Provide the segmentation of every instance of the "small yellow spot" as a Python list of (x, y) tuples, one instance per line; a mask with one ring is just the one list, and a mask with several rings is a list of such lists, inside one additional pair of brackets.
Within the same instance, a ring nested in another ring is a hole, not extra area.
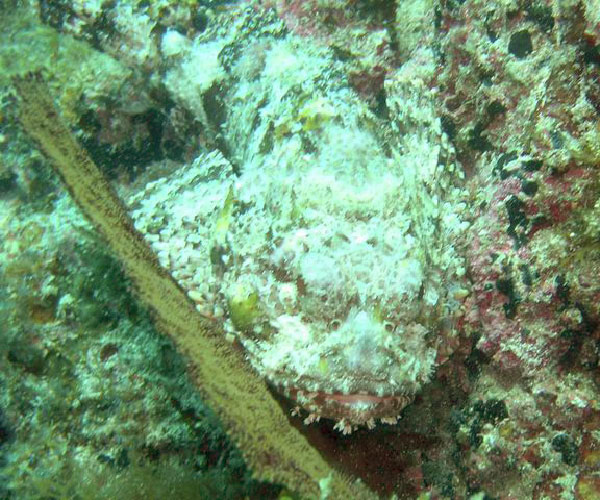
[(231, 320), (236, 329), (243, 331), (251, 329), (254, 326), (260, 315), (259, 298), (258, 294), (248, 283), (237, 283), (230, 292), (228, 303), (228, 307)]
[(328, 362), (326, 358), (322, 357), (321, 356), (318, 366), (319, 371), (323, 376), (327, 375), (329, 369), (328, 368)]
[(224, 247), (227, 232), (231, 221), (233, 209), (233, 202), (234, 198), (232, 185), (230, 185), (224, 205), (218, 217), (215, 229), (215, 239), (217, 244)]
[(455, 291), (453, 295), (455, 300), (461, 300), (465, 298), (470, 294), (469, 290), (465, 289), (459, 289)]
[(308, 102), (302, 109), (299, 114), (299, 118), (303, 125), (302, 127), (304, 131), (310, 131), (319, 129), (328, 121), (336, 115), (335, 109), (333, 107), (327, 100), (321, 98)]

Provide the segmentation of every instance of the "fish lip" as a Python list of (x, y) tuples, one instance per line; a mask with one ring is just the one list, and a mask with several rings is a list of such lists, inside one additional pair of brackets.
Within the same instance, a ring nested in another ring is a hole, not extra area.
[(351, 424), (362, 425), (377, 419), (384, 419), (397, 418), (403, 408), (413, 401), (415, 395), (409, 394), (395, 394), (377, 395), (366, 392), (357, 392), (346, 394), (337, 392), (309, 391), (296, 387), (287, 387), (283, 392), (290, 400), (311, 414), (324, 418), (336, 420), (344, 420)]

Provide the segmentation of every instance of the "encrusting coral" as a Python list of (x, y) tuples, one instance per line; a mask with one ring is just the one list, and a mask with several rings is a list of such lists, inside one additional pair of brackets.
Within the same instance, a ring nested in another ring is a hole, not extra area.
[(353, 483), (332, 469), (327, 463), (290, 424), (275, 400), (271, 396), (264, 381), (247, 366), (242, 356), (227, 343), (223, 334), (196, 311), (193, 304), (173, 279), (160, 265), (156, 257), (133, 226), (120, 200), (87, 154), (76, 142), (60, 118), (41, 78), (31, 75), (14, 81), (21, 100), (21, 120), (24, 128), (39, 144), (68, 188), (73, 198), (107, 241), (122, 263), (137, 289), (140, 297), (151, 309), (157, 326), (171, 337), (179, 349), (188, 358), (190, 375), (195, 380), (208, 404), (216, 411), (233, 440), (239, 447), (256, 476), (262, 479), (284, 484), (305, 498), (330, 497), (370, 498), (372, 494), (362, 483)]

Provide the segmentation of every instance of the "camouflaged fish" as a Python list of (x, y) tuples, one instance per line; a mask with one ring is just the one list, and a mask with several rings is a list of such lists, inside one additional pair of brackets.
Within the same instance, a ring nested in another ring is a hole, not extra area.
[(231, 66), (231, 82), (224, 99), (227, 115), (222, 136), (229, 148), (228, 157), (216, 151), (201, 154), (191, 163), (151, 183), (129, 200), (132, 217), (167, 269), (195, 301), (201, 313), (222, 322), (226, 331), (241, 342), (253, 367), (293, 401), (308, 423), (321, 417), (336, 419), (338, 429), (348, 433), (357, 425), (373, 426), (377, 420), (393, 423), (435, 371), (438, 349), (454, 334), (452, 327), (466, 293), (465, 264), (458, 244), (468, 224), (463, 218), (466, 206), (461, 173), (433, 110), (432, 97), (423, 81), (430, 67), (403, 67), (385, 83), (387, 117), (376, 117), (346, 83), (337, 62), (323, 49), (305, 47), (287, 38), (249, 49)]

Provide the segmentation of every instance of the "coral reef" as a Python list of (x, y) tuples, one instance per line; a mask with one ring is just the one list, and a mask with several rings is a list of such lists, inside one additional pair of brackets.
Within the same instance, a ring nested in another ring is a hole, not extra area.
[(483, 362), (479, 377), (471, 392), (470, 399), (502, 398), (506, 407), (503, 424), (481, 426), (480, 438), (470, 444), (464, 463), (470, 470), (468, 484), (497, 498), (558, 498), (562, 496), (596, 498), (597, 471), (584, 457), (592, 453), (598, 408), (595, 396), (598, 364), (597, 277), (597, 250), (589, 237), (588, 223), (597, 199), (598, 131), (598, 67), (592, 54), (598, 47), (590, 38), (598, 6), (584, 2), (532, 2), (524, 5), (500, 2), (481, 10), (477, 1), (459, 5), (449, 4), (439, 10), (438, 27), (445, 64), (433, 84), (442, 89), (438, 108), (457, 148), (457, 155), (471, 176), (474, 213), (467, 258), (473, 285), (473, 314), (467, 316), (478, 336), (474, 352)]
[[(381, 495), (403, 498), (594, 499), (600, 495), (598, 392), (599, 335), (598, 165), (600, 161), (600, 10), (595, 0), (426, 0), (379, 0), (87, 2), (32, 2), (44, 24), (18, 14), (4, 50), (7, 72), (44, 67), (52, 94), (89, 155), (111, 179), (159, 262), (188, 294), (189, 313), (204, 316), (203, 324), (224, 325), (227, 339), (240, 344), (253, 367), (281, 393), (281, 405), (313, 423), (301, 429), (332, 466), (358, 476)], [(44, 376), (58, 385), (61, 358), (78, 360), (69, 321), (97, 332), (92, 349), (102, 361), (88, 366), (89, 377), (106, 362), (124, 374), (100, 392), (133, 392), (133, 401), (147, 401), (118, 360), (127, 352), (125, 325), (140, 342), (151, 334), (135, 319), (141, 312), (130, 297), (121, 308), (116, 297), (129, 297), (126, 289), (101, 285), (97, 274), (63, 281), (61, 264), (71, 269), (87, 254), (71, 249), (60, 259), (39, 257), (36, 244), (51, 247), (45, 228), (65, 204), (41, 154), (33, 152), (15, 118), (14, 93), (1, 74), (0, 195), (16, 218), (3, 222), (3, 253), (14, 261), (2, 267), (11, 295), (3, 300), (21, 312), (10, 324), (36, 325), (12, 329), (3, 360), (30, 381)], [(126, 434), (126, 423), (159, 451), (189, 443), (180, 412), (165, 410), (165, 420), (152, 413), (146, 434), (121, 412), (111, 414), (116, 435)], [(106, 429), (106, 469), (137, 472), (141, 446), (124, 453)], [(17, 456), (21, 438), (15, 434), (15, 395), (2, 401), (0, 446)], [(74, 441), (61, 440), (48, 451), (73, 470)], [(247, 496), (278, 496), (278, 488), (245, 482)], [(167, 452), (154, 451), (162, 457), (161, 470), (190, 471)], [(26, 472), (3, 468), (12, 486), (36, 468), (31, 461)], [(95, 241), (83, 222), (76, 230), (85, 250)], [(14, 57), (26, 42), (40, 48), (26, 57)], [(53, 424), (34, 411), (42, 434)], [(374, 416), (389, 422), (401, 415), (396, 425), (372, 425)], [(198, 415), (206, 411), (198, 402), (185, 406)], [(148, 362), (146, 385), (159, 368)], [(114, 277), (115, 262), (100, 260)], [(78, 394), (81, 377), (68, 394)], [(94, 304), (94, 289), (104, 298)]]
[[(256, 476), (286, 485), (304, 496), (314, 497), (328, 493), (337, 496), (352, 494), (357, 498), (370, 498), (369, 490), (359, 483), (353, 484), (330, 468), (322, 458), (288, 422), (277, 404), (270, 396), (263, 381), (248, 370), (242, 358), (226, 341), (223, 335), (197, 313), (175, 282), (158, 264), (155, 256), (143, 242), (132, 226), (119, 199), (108, 182), (86, 154), (78, 145), (56, 112), (45, 85), (35, 75), (15, 80), (21, 108), (20, 119), (26, 131), (37, 141), (76, 200), (99, 232), (104, 236), (122, 263), (142, 299), (151, 309), (155, 323), (172, 338), (177, 346), (188, 358), (192, 376), (203, 392), (204, 399), (214, 409), (251, 466)], [(272, 429), (279, 429), (275, 436)]]
[[(0, 451), (2, 459), (0, 473), (0, 498), (126, 498), (167, 496), (176, 488), (181, 498), (259, 496), (276, 497), (280, 488), (253, 481), (242, 457), (225, 435), (216, 416), (202, 403), (194, 385), (187, 380), (185, 364), (170, 342), (156, 332), (131, 294), (130, 285), (121, 267), (68, 198), (52, 192), (39, 196), (35, 203), (5, 194), (1, 200), (0, 284), (0, 360)], [(45, 176), (50, 186), (51, 173), (42, 170), (38, 175)]]

